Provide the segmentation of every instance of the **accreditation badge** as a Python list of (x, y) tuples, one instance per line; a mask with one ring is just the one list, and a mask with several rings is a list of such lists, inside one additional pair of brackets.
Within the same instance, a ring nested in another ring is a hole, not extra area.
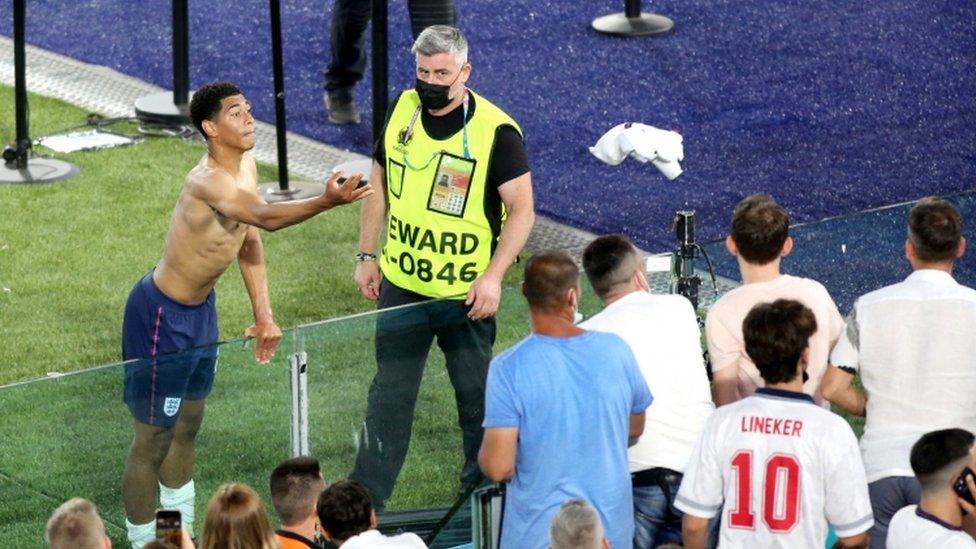
[(444, 152), (440, 156), (440, 160), (431, 187), (427, 208), (432, 211), (458, 217), (463, 217), (467, 198), (473, 178), (476, 163), (475, 159), (467, 159)]

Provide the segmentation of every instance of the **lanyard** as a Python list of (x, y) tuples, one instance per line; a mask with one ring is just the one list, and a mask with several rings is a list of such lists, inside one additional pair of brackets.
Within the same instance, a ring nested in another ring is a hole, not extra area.
[[(464, 158), (470, 160), (470, 155), (468, 137), (466, 128), (469, 108), (469, 94), (467, 88), (465, 88), (462, 103), (462, 138)], [(415, 125), (422, 112), (422, 105), (418, 105), (407, 126), (400, 132), (398, 140), (401, 145), (406, 145), (412, 138)], [(404, 153), (403, 158), (408, 167), (415, 171), (419, 171), (428, 167), (431, 161), (444, 151), (443, 150), (433, 154), (431, 158), (421, 167), (416, 167), (411, 164)]]
[(469, 96), (467, 88), (465, 88), (462, 104), (463, 112), (462, 135), (464, 155), (465, 159), (470, 159), (468, 140), (468, 135), (466, 129), (469, 105)]

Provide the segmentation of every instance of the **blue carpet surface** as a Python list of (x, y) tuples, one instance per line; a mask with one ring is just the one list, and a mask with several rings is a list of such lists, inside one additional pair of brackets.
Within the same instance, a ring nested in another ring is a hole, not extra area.
[[(798, 223), (922, 197), (972, 188), (976, 171), (973, 147), (976, 123), (976, 2), (888, 0), (776, 1), (654, 0), (653, 9), (676, 20), (676, 32), (665, 39), (623, 39), (600, 36), (588, 27), (593, 17), (622, 10), (622, 0), (575, 2), (560, 0), (456, 0), (460, 24), (469, 35), (474, 71), (470, 85), (506, 109), (523, 125), (537, 192), (537, 209), (549, 217), (599, 233), (623, 231), (651, 250), (671, 247), (670, 219), (677, 208), (697, 208), (702, 238), (717, 238), (725, 232), (732, 206), (749, 192), (768, 191), (788, 207)], [(102, 64), (168, 88), (171, 83), (168, 0), (33, 0), (28, 3), (28, 42), (91, 63)], [(227, 78), (241, 84), (262, 120), (273, 121), (269, 13), (263, 0), (190, 1), (191, 85)], [(288, 129), (362, 154), (370, 150), (370, 128), (327, 125), (321, 98), (322, 69), (329, 57), (329, 1), (283, 0)], [(670, 183), (649, 166), (630, 161), (616, 168), (603, 165), (586, 150), (605, 130), (625, 120), (681, 130), (685, 138), (685, 175)], [(391, 93), (413, 84), (413, 65), (405, 2), (390, 2)], [(369, 75), (356, 94), (369, 121)], [(0, 14), (0, 34), (12, 34), (8, 3)]]

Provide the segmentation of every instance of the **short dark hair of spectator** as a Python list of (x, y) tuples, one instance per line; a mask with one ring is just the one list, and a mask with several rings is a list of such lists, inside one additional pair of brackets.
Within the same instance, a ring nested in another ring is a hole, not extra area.
[(601, 549), (604, 536), (604, 532), (600, 517), (594, 508), (584, 499), (570, 499), (563, 504), (553, 519), (550, 528), (550, 548), (555, 549)]
[(804, 351), (809, 345), (809, 339), (817, 330), (816, 318), (811, 310), (798, 301), (780, 299), (770, 303), (760, 303), (753, 307), (744, 320), (743, 331), (746, 352), (759, 371), (763, 379), (769, 384), (789, 382), (796, 377), (798, 363)]
[(936, 262), (953, 261), (956, 257), (962, 234), (962, 219), (959, 213), (953, 205), (944, 199), (936, 197), (928, 197), (920, 200), (909, 212), (908, 237), (914, 246), (916, 256), (921, 260), (927, 262)]
[(317, 503), (317, 513), (321, 527), (336, 541), (342, 542), (371, 528), (372, 506), (369, 494), (363, 486), (354, 480), (344, 479), (335, 482), (327, 487), (322, 492)]
[(610, 295), (623, 289), (630, 279), (635, 269), (640, 267), (641, 257), (638, 251), (626, 236), (621, 234), (599, 236), (587, 246), (583, 253), (583, 267), (591, 286), (599, 298), (604, 299)]
[(579, 283), (579, 270), (576, 264), (567, 253), (560, 251), (547, 251), (535, 255), (529, 259), (525, 267), (522, 291), (531, 309), (549, 312), (556, 311), (564, 305), (566, 296), (569, 290), (577, 288)]
[(207, 505), (199, 549), (221, 549), (243, 547), (258, 549), (272, 549), (279, 546), (270, 526), (265, 508), (257, 493), (247, 485), (235, 483), (221, 485), (214, 494)]
[(72, 498), (61, 505), (53, 512), (46, 526), (45, 539), (51, 549), (100, 549), (104, 547), (106, 537), (103, 523), (94, 504), (84, 498)]
[(765, 265), (780, 257), (784, 245), (788, 237), (789, 221), (789, 213), (769, 195), (755, 194), (744, 198), (734, 209), (730, 235), (736, 246), (739, 255), (750, 264)]
[(205, 139), (209, 139), (202, 125), (204, 120), (214, 120), (221, 111), (222, 100), (228, 97), (241, 94), (240, 89), (232, 83), (223, 81), (206, 84), (195, 91), (189, 104), (189, 114), (192, 122), (196, 128)]
[(910, 456), (911, 466), (923, 490), (929, 492), (935, 492), (947, 489), (964, 467), (969, 458), (975, 441), (973, 433), (960, 428), (952, 428), (926, 433), (913, 445)]
[(308, 519), (316, 507), (318, 497), (325, 486), (325, 482), (322, 476), (318, 459), (306, 456), (284, 460), (274, 469), (270, 477), (270, 493), (273, 506), (283, 526), (292, 526), (297, 525)]

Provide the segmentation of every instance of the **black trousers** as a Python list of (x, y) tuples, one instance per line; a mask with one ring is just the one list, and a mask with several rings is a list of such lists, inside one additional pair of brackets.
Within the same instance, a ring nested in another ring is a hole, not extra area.
[(488, 367), (496, 334), (495, 318), (473, 321), (467, 315), (469, 308), (462, 300), (433, 300), (384, 282), (380, 286), (379, 309), (420, 302), (427, 303), (380, 312), (376, 322), (375, 344), (377, 372), (369, 388), (366, 415), (355, 467), (350, 477), (364, 485), (372, 495), (374, 506), (382, 507), (384, 501), (391, 495), (408, 450), (416, 401), (427, 357), (434, 338), (445, 357), (446, 366), (455, 394), (464, 453), (464, 462), (461, 473), (462, 486), (482, 480), (476, 458), (483, 434), (484, 398)]
[[(370, 20), (371, 0), (335, 0), (332, 13), (331, 32), (331, 44), (332, 58), (325, 72), (325, 90), (331, 95), (347, 100), (352, 98), (354, 85), (363, 78), (366, 61), (364, 42), (366, 27)], [(454, 0), (408, 0), (412, 34), (415, 39), (426, 27), (437, 24), (455, 25)]]

